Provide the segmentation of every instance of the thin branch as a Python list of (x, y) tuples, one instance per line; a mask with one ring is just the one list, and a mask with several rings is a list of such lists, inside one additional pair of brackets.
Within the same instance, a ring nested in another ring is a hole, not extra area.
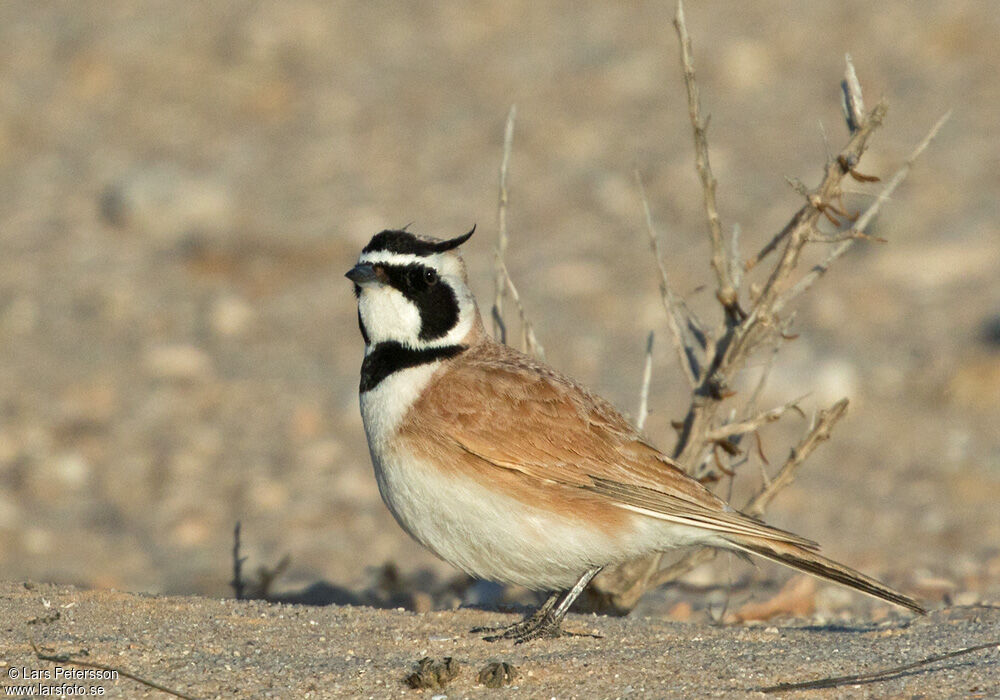
[(789, 410), (800, 410), (798, 404), (805, 397), (801, 397), (793, 401), (761, 413), (742, 421), (725, 424), (713, 430), (708, 431), (705, 436), (706, 441), (716, 441), (723, 440), (734, 435), (739, 435), (754, 431), (767, 424), (777, 421)]
[(824, 151), (826, 162), (828, 162), (832, 159), (832, 155), (830, 143), (823, 121), (820, 119), (818, 122), (820, 132), (824, 147)]
[(845, 233), (832, 235), (813, 235), (807, 237), (807, 242), (812, 243), (825, 243), (827, 244), (840, 243), (847, 241), (863, 240), (875, 243), (886, 243), (889, 241), (884, 238), (870, 235), (859, 231), (850, 230)]
[(863, 121), (865, 112), (861, 87), (849, 52), (845, 57), (845, 77), (841, 84), (842, 92), (842, 107), (849, 131), (852, 134), (858, 130)]
[[(768, 280), (754, 309), (771, 311), (770, 306), (777, 295), (779, 284), (788, 277), (796, 265), (806, 237), (822, 213), (820, 206), (833, 198), (841, 181), (845, 175), (838, 158), (827, 165), (824, 181), (790, 223), (791, 229), (788, 234), (788, 243), (778, 263)], [(841, 154), (845, 162), (853, 163), (857, 161), (866, 148), (870, 137), (881, 124), (887, 110), (887, 105), (884, 101), (879, 103), (852, 138)]]
[[(843, 167), (841, 163), (856, 164), (867, 147), (867, 142), (876, 129), (880, 127), (887, 111), (887, 104), (883, 99), (866, 117), (837, 157), (826, 163), (823, 181), (813, 193), (804, 192), (807, 202), (775, 237), (764, 246), (752, 260), (747, 262), (747, 269), (752, 268), (758, 264), (771, 252), (778, 248), (779, 244), (793, 236), (798, 230), (807, 230), (813, 226), (822, 212), (816, 205), (829, 201), (837, 192), (841, 181), (849, 170)], [(789, 184), (801, 192), (792, 179)], [(790, 262), (797, 262), (797, 249), (795, 255)], [(774, 273), (783, 267), (779, 264)], [(786, 246), (786, 255), (791, 251)]]
[(733, 375), (761, 342), (774, 332), (779, 322), (774, 305), (798, 263), (801, 252), (823, 211), (823, 207), (839, 195), (839, 185), (863, 154), (873, 133), (883, 122), (887, 109), (884, 99), (869, 113), (861, 126), (835, 160), (827, 164), (822, 184), (810, 194), (805, 205), (799, 209), (776, 239), (785, 241), (781, 255), (756, 299), (750, 313), (723, 338), (698, 388), (683, 422), (674, 456), (683, 466), (693, 465), (702, 449), (701, 437), (712, 425), (722, 400), (731, 394), (726, 388)]
[(863, 232), (878, 212), (883, 204), (888, 201), (895, 190), (905, 179), (913, 165), (951, 116), (951, 110), (940, 118), (889, 181), (866, 211), (859, 217), (850, 231), (851, 237), (839, 243), (822, 262), (815, 266), (775, 302), (774, 309), (777, 313), (790, 301), (808, 289), (828, 270), (831, 265), (847, 251), (854, 242), (854, 236)]
[(742, 283), (743, 267), (741, 261), (740, 245), (741, 229), (739, 224), (734, 224), (732, 230), (730, 241), (730, 247), (728, 259), (729, 267), (729, 275), (735, 288), (738, 290)]
[(498, 235), (495, 253), (495, 294), (492, 312), (494, 338), (499, 339), (503, 344), (507, 342), (505, 325), (503, 319), (503, 303), (507, 288), (503, 278), (506, 274), (503, 264), (508, 244), (507, 219), (508, 197), (507, 179), (509, 163), (512, 150), (514, 127), (516, 116), (516, 105), (512, 105), (509, 111), (506, 123), (503, 147), (503, 154), (499, 174), (498, 231)]
[(820, 411), (809, 431), (796, 447), (792, 449), (786, 461), (772, 481), (749, 502), (742, 510), (749, 515), (760, 516), (773, 498), (783, 489), (792, 483), (800, 466), (820, 444), (828, 439), (834, 426), (845, 415), (849, 401), (845, 398), (837, 402), (829, 409)]
[(522, 351), (544, 360), (544, 349), (536, 337), (533, 326), (529, 320), (523, 306), (520, 295), (502, 259), (498, 258), (497, 263), (508, 291), (517, 309), (522, 331)]
[(642, 432), (646, 420), (648, 416), (648, 406), (652, 369), (654, 337), (654, 332), (650, 331), (647, 341), (643, 374), (638, 408), (636, 422), (636, 428)]
[(697, 337), (705, 338), (699, 322), (680, 297), (674, 293), (669, 283), (669, 277), (660, 250), (659, 239), (655, 230), (647, 197), (640, 173), (636, 169), (634, 173), (640, 197), (650, 244), (660, 275), (661, 298), (667, 313), (667, 320), (682, 369), (692, 388), (697, 385), (700, 372), (700, 362), (697, 349), (685, 332), (685, 328)]
[(682, 66), (687, 93), (690, 120), (692, 124), (696, 157), (696, 168), (702, 185), (705, 210), (708, 222), (712, 253), (710, 261), (718, 281), (717, 298), (724, 308), (730, 323), (738, 322), (741, 314), (738, 305), (738, 292), (729, 276), (730, 265), (724, 243), (716, 203), (716, 181), (711, 170), (706, 132), (708, 121), (701, 118), (699, 94), (695, 73), (690, 37), (687, 30), (682, 0), (678, 0), (674, 24), (680, 42)]
[[(793, 482), (796, 471), (818, 446), (828, 438), (834, 425), (845, 414), (848, 402), (845, 398), (829, 409), (820, 413), (810, 431), (791, 452), (788, 459), (774, 479), (765, 485), (764, 489), (754, 497), (742, 511), (750, 515), (760, 516), (770, 501), (784, 488)], [(649, 581), (649, 588), (654, 588), (677, 579), (701, 564), (711, 560), (716, 554), (716, 549), (704, 547), (692, 551), (670, 566), (658, 571)]]
[(649, 588), (655, 588), (678, 579), (700, 565), (714, 559), (719, 550), (709, 547), (702, 547), (690, 551), (677, 561), (669, 566), (659, 570), (649, 579)]
[(129, 672), (118, 667), (76, 659), (67, 654), (45, 654), (40, 651), (33, 641), (29, 641), (37, 659), (41, 660), (67, 664), (109, 672), (113, 672), (153, 689), (186, 700), (197, 700), (194, 697), (172, 689)]
[(770, 374), (776, 362), (777, 356), (782, 344), (782, 340), (788, 336), (791, 328), (793, 326), (795, 314), (793, 313), (783, 320), (779, 333), (774, 336), (770, 353), (755, 387), (751, 394), (746, 406), (747, 415), (752, 415), (757, 412), (757, 408), (762, 394)]
[(233, 562), (233, 578), (230, 584), (233, 587), (236, 600), (244, 600), (245, 590), (245, 584), (242, 577), (242, 566), (248, 557), (241, 556), (241, 522), (237, 520), (234, 530), (234, 540), (232, 552)]
[(976, 652), (995, 648), (1000, 649), (1000, 640), (927, 657), (919, 661), (863, 674), (837, 677), (832, 677), (805, 682), (793, 683), (784, 683), (757, 689), (761, 692), (766, 694), (796, 690), (806, 690), (830, 688), (891, 680), (908, 671), (942, 661)]

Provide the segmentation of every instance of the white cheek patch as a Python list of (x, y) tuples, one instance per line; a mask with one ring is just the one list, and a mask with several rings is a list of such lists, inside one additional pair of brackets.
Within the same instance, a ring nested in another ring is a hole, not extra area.
[(421, 316), (418, 308), (399, 291), (386, 285), (374, 284), (363, 287), (358, 302), (359, 311), (371, 345), (390, 340), (412, 344), (417, 342), (421, 327)]

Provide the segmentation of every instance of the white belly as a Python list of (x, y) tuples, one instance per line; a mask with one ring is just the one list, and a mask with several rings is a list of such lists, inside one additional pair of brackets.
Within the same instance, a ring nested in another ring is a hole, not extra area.
[(375, 473), (383, 500), (403, 528), (418, 541), (446, 561), (475, 577), (505, 583), (515, 583), (533, 589), (553, 590), (571, 587), (585, 570), (622, 558), (622, 542), (593, 529), (581, 526), (579, 519), (558, 517), (488, 488), (473, 480), (442, 473), (438, 468), (405, 455), (385, 454), (375, 465)]
[(589, 528), (580, 518), (556, 514), (513, 498), (474, 479), (457, 476), (410, 454), (393, 437), (410, 406), (430, 379), (437, 365), (424, 365), (397, 372), (361, 396), (361, 410), (379, 490), (386, 505), (406, 532), (441, 558), (477, 578), (522, 585), (535, 590), (569, 589), (586, 570), (675, 546), (695, 543), (692, 530), (636, 514), (627, 514), (629, 524), (611, 536), (598, 523)]

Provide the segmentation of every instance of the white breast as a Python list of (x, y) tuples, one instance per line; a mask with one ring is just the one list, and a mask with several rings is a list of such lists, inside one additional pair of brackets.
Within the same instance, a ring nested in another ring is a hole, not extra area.
[[(666, 530), (689, 530), (635, 514), (630, 526), (614, 537), (597, 525), (590, 527), (578, 518), (552, 512), (517, 500), (476, 480), (413, 455), (396, 436), (397, 430), (421, 392), (428, 386), (440, 362), (401, 370), (384, 379), (377, 387), (361, 394), (361, 410), (376, 478), (382, 498), (402, 528), (438, 556), (475, 577), (542, 590), (569, 589), (586, 569), (630, 558), (660, 548)], [(682, 538), (673, 536), (675, 545)]]
[(431, 379), (440, 362), (433, 362), (399, 370), (387, 376), (374, 388), (360, 394), (360, 409), (373, 461), (377, 468), (386, 445), (391, 441), (404, 417)]

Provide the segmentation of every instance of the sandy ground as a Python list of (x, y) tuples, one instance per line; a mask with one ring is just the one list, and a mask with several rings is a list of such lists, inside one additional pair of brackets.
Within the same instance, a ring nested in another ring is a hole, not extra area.
[[(491, 298), (497, 179), (504, 119), (512, 102), (519, 110), (511, 172), (509, 267), (552, 363), (630, 412), (636, 404), (647, 332), (658, 332), (649, 436), (668, 449), (686, 398), (667, 332), (631, 172), (642, 171), (674, 283), (697, 309), (712, 311), (703, 220), (669, 3), (516, 2), (464, 4), (281, 1), (246, 4), (105, 1), (58, 4), (28, 1), (0, 3), (0, 571), (5, 580), (72, 584), (99, 592), (64, 595), (129, 608), (157, 623), (222, 603), (100, 594), (104, 590), (227, 597), (233, 523), (242, 521), (248, 575), (287, 556), (291, 563), (271, 589), (304, 600), (435, 610), (531, 600), (524, 592), (473, 584), (409, 540), (385, 511), (374, 484), (356, 404), (361, 348), (346, 271), (374, 231), (411, 222), (417, 231), (449, 237), (480, 224), (465, 253), (478, 298)], [(852, 53), (870, 104), (885, 94), (890, 115), (860, 170), (886, 178), (942, 113), (953, 117), (872, 229), (890, 243), (858, 245), (797, 309), (796, 333), (774, 370), (766, 400), (774, 406), (806, 393), (807, 411), (850, 396), (850, 414), (766, 515), (770, 522), (821, 541), (826, 552), (939, 606), (1000, 600), (1000, 206), (999, 82), (994, 48), (1000, 17), (991, 1), (733, 3), (692, 1), (688, 9), (725, 229), (740, 224), (746, 256), (766, 242), (800, 204), (785, 175), (815, 184), (828, 142), (836, 149), (845, 137), (838, 99), (844, 52)], [(780, 595), (789, 574), (719, 558), (678, 585), (645, 596), (633, 620), (601, 620), (605, 645), (542, 643), (516, 660), (554, 650), (626, 654), (614, 634), (662, 635), (673, 659), (687, 634), (717, 643), (761, 630), (685, 627)], [(480, 613), (414, 615), (331, 608), (298, 611), (329, 629), (343, 623), (393, 637), (392, 659), (368, 651), (380, 673), (350, 681), (375, 695), (374, 678), (390, 684), (423, 652), (437, 655)], [(822, 585), (797, 596), (797, 624), (844, 624), (836, 648), (868, 643), (871, 625), (897, 620), (883, 605)], [(844, 669), (817, 630), (782, 629), (767, 656), (783, 666), (741, 665), (740, 686), (805, 673), (795, 649), (830, 655), (830, 670)], [(794, 420), (764, 430), (764, 447), (775, 464), (804, 426)], [(924, 652), (950, 631), (947, 612), (904, 632)], [(281, 624), (282, 610), (249, 605), (219, 608), (218, 618)], [(38, 594), (3, 599), (5, 628), (36, 616)], [(623, 678), (659, 690), (659, 668), (638, 652)], [(130, 650), (181, 668), (188, 641), (160, 654), (138, 642)], [(453, 653), (472, 666), (493, 652), (461, 635)], [(759, 483), (752, 467), (736, 481), (737, 503)], [(861, 184), (846, 202), (855, 211), (871, 200)], [(83, 635), (97, 650), (129, 650)], [(357, 637), (358, 658), (379, 641)], [(916, 676), (890, 692), (921, 687)], [(539, 658), (536, 673), (556, 673)]]
[[(766, 695), (759, 689), (778, 684), (868, 673), (989, 641), (998, 641), (1000, 608), (957, 607), (913, 621), (816, 626), (790, 625), (731, 628), (677, 623), (649, 618), (627, 619), (571, 615), (567, 628), (588, 636), (534, 641), (522, 646), (483, 643), (469, 628), (510, 622), (510, 616), (470, 609), (422, 614), (347, 606), (310, 607), (188, 597), (152, 597), (109, 591), (89, 591), (46, 585), (5, 584), (0, 591), (0, 613), (7, 642), (0, 664), (0, 686), (32, 685), (9, 677), (51, 672), (50, 683), (103, 687), (106, 697), (166, 697), (128, 678), (65, 681), (56, 669), (69, 667), (64, 661), (38, 661), (30, 642), (44, 655), (63, 655), (125, 671), (192, 697), (351, 697), (501, 697), (518, 698), (867, 697), (988, 698), (1000, 695), (1000, 646), (896, 674), (880, 682)], [(440, 664), (450, 656), (454, 670), (445, 685), (413, 690), (407, 680), (426, 656)], [(478, 679), (483, 668), (502, 662), (513, 668), (503, 692), (487, 687)]]

